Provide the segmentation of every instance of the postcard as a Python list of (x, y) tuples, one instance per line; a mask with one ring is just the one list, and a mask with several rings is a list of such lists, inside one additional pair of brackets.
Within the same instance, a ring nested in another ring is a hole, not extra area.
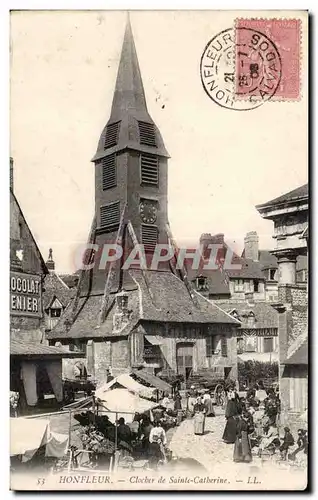
[(15, 10), (10, 15), (10, 469), (11, 490), (182, 491), (302, 491), (307, 488), (308, 430), (308, 129), (308, 11), (207, 11)]

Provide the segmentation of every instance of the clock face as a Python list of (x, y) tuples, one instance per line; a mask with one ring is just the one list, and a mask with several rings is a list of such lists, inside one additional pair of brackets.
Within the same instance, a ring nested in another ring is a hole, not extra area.
[(156, 202), (144, 200), (140, 202), (140, 216), (143, 222), (147, 224), (153, 224), (156, 222), (157, 216), (157, 206)]

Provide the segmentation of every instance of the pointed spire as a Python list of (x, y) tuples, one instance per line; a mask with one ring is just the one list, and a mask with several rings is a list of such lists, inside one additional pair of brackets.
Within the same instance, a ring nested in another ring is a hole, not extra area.
[(55, 263), (53, 259), (52, 250), (52, 248), (49, 249), (49, 254), (48, 259), (46, 263), (46, 265), (49, 271), (54, 271), (55, 269)]
[(141, 114), (146, 113), (148, 114), (145, 95), (141, 75), (137, 54), (131, 27), (130, 18), (128, 12), (126, 26), (122, 48), (115, 89), (112, 106), (111, 117), (110, 121), (120, 118), (123, 114), (130, 110)]

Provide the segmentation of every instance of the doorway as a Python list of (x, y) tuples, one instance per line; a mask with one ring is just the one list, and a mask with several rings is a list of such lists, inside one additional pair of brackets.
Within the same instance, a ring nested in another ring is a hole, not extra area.
[(190, 377), (193, 369), (193, 343), (187, 342), (182, 342), (177, 344), (177, 350), (176, 354), (177, 362), (177, 373), (184, 376), (185, 382)]

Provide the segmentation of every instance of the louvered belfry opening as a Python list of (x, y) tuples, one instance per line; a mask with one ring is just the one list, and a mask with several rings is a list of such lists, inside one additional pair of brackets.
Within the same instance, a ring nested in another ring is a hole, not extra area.
[(107, 149), (116, 145), (117, 145), (119, 132), (120, 120), (116, 122), (111, 124), (107, 126), (105, 138), (104, 149)]
[(158, 186), (159, 182), (159, 172), (158, 157), (150, 154), (142, 153), (140, 157), (141, 165), (141, 184), (152, 185)]
[(105, 190), (115, 187), (117, 184), (116, 160), (116, 156), (117, 155), (113, 154), (106, 157), (101, 160), (102, 170), (102, 189)]
[(117, 202), (111, 203), (107, 205), (100, 207), (100, 227), (109, 231), (114, 231), (118, 229), (120, 221), (120, 205), (119, 201)]
[(156, 140), (155, 132), (155, 128), (153, 123), (149, 123), (142, 121), (138, 121), (139, 131), (140, 140), (140, 144), (155, 147), (157, 147)]
[(158, 239), (158, 230), (157, 226), (152, 225), (148, 225), (142, 224), (141, 227), (141, 241), (144, 246), (145, 251), (148, 252), (153, 252), (157, 243)]

